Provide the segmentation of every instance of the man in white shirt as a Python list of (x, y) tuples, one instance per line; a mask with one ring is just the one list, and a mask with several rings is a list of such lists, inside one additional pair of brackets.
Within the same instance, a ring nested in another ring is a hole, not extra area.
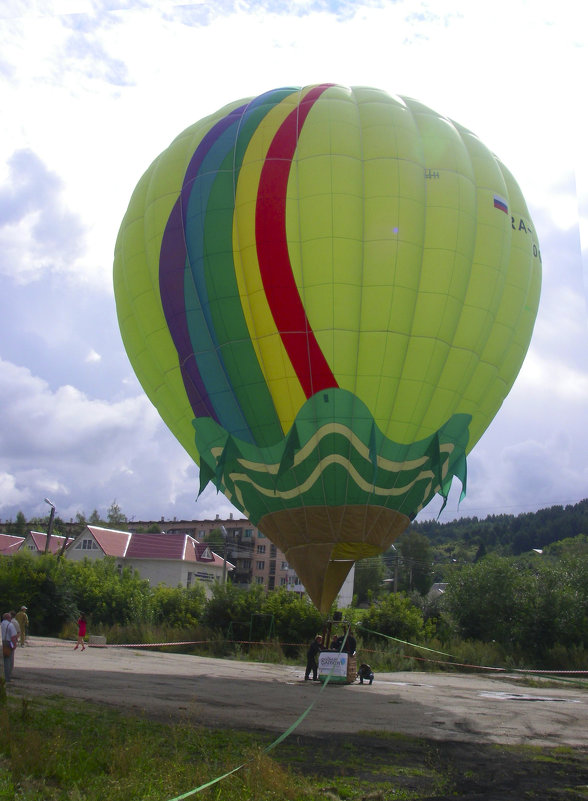
[(11, 677), (13, 664), (13, 652), (17, 645), (17, 633), (12, 621), (10, 613), (8, 612), (3, 614), (0, 628), (3, 653), (3, 661), (5, 681), (9, 682)]

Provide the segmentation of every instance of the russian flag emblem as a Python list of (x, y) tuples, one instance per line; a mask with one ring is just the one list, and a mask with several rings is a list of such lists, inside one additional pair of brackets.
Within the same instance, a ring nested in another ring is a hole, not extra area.
[(504, 213), (508, 213), (508, 206), (506, 201), (501, 197), (497, 195), (494, 195), (494, 207), (504, 212)]

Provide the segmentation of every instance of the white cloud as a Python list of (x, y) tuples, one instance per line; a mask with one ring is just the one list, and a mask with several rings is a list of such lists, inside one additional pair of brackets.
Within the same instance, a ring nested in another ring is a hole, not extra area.
[(0, 191), (0, 273), (24, 283), (37, 279), (43, 271), (67, 272), (75, 270), (76, 260), (83, 248), (83, 227), (79, 219), (64, 207), (62, 199), (62, 183), (56, 175), (50, 172), (36, 155), (27, 149), (13, 153), (8, 162), (8, 175)]
[(136, 519), (158, 519), (163, 515), (173, 516), (176, 508), (180, 510), (177, 516), (215, 516), (219, 509), (234, 511), (232, 506), (212, 488), (208, 488), (197, 507), (198, 479), (196, 466), (169, 433), (146, 397), (142, 394), (117, 402), (92, 400), (71, 386), (62, 386), (54, 390), (44, 381), (32, 375), (28, 369), (0, 360), (0, 514), (13, 517), (21, 507), (43, 515), (46, 511), (38, 505), (46, 495), (59, 504), (58, 514), (67, 520), (79, 511), (90, 514), (95, 507), (104, 514), (115, 496), (127, 515)]
[(533, 351), (528, 354), (518, 379), (519, 389), (524, 391), (538, 403), (547, 403), (556, 399), (565, 402), (569, 402), (586, 409), (588, 415), (588, 373), (579, 369), (575, 369), (565, 364), (559, 359), (550, 359), (542, 357), (540, 353)]
[(22, 504), (29, 500), (26, 491), (17, 488), (14, 476), (6, 472), (0, 472), (0, 495), (3, 505), (9, 508), (15, 505)]

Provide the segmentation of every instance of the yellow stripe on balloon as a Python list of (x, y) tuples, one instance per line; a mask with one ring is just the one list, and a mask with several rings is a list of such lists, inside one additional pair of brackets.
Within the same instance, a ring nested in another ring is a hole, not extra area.
[(257, 253), (255, 220), (257, 196), (261, 173), (269, 148), (278, 129), (312, 87), (308, 87), (302, 92), (296, 92), (286, 98), (266, 115), (260, 123), (251, 139), (243, 158), (236, 190), (233, 224), (233, 254), (236, 278), (247, 327), (284, 433), (289, 431), (299, 410), (306, 398), (294, 369), (287, 354), (267, 300), (261, 276)]

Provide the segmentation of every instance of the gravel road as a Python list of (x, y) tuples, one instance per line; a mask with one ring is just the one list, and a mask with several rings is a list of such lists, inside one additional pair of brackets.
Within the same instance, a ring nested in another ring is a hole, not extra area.
[(354, 734), (360, 731), (387, 731), (444, 741), (588, 747), (588, 691), (567, 687), (525, 687), (517, 676), (396, 672), (376, 675), (373, 685), (329, 685), (322, 690), (322, 683), (304, 682), (304, 667), (263, 664), (150, 651), (142, 648), (88, 647), (83, 653), (61, 640), (31, 637), (27, 645), (17, 650), (15, 670), (8, 691), (12, 696), (60, 695), (85, 699), (163, 720), (187, 720), (209, 726), (264, 730), (281, 734), (316, 700), (315, 705), (296, 731), (301, 735), (327, 736), (334, 732)]

